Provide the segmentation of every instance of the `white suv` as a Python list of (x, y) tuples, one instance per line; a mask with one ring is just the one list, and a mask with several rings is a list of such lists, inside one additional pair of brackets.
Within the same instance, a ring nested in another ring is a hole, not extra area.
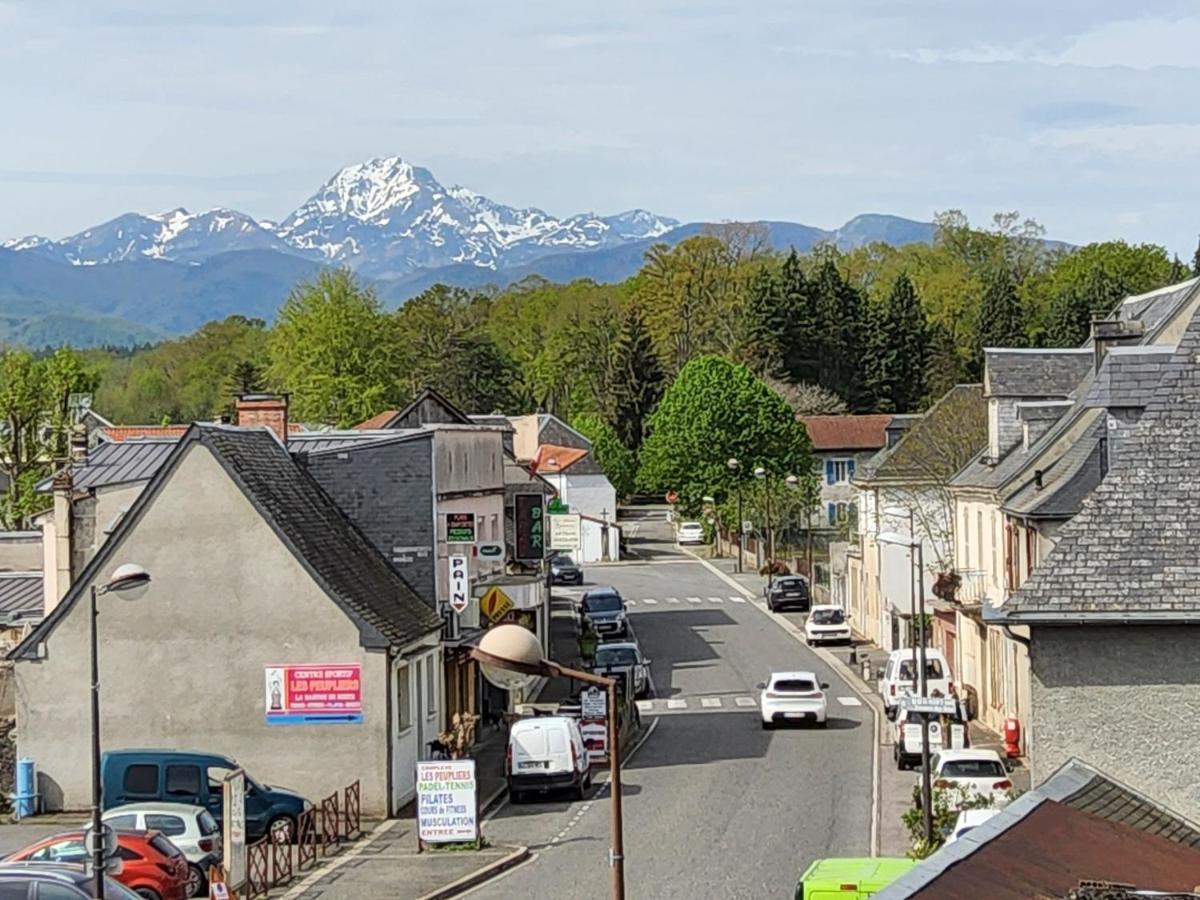
[[(918, 667), (914, 664), (914, 648), (904, 648), (890, 653), (883, 671), (880, 676), (878, 686), (888, 719), (894, 719), (899, 700), (906, 694), (916, 694), (919, 686), (914, 679)], [(947, 661), (939, 649), (926, 648), (926, 692), (928, 696), (951, 697), (951, 672)]]

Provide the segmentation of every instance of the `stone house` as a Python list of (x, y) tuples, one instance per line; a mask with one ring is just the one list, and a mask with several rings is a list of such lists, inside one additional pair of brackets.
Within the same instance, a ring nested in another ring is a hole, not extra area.
[[(438, 731), (442, 696), (437, 671), (441, 622), (269, 429), (196, 424), (170, 448), (165, 459), (41, 624), (11, 654), (17, 686), (18, 753), (37, 762), (42, 800), (48, 809), (85, 809), (90, 798), (87, 728), (89, 591), (123, 563), (138, 563), (152, 574), (147, 596), (132, 604), (101, 596), (98, 620), (102, 693), (102, 741), (106, 748), (151, 746), (208, 750), (233, 757), (261, 777), (283, 781), (314, 800), (360, 778), (364, 815), (391, 815), (414, 796), (414, 764)], [(357, 724), (268, 724), (265, 682), (268, 669), (289, 664), (359, 666), (363, 717)]]
[(807, 526), (811, 528), (835, 529), (857, 522), (857, 492), (852, 483), (858, 467), (868, 462), (873, 455), (888, 445), (888, 427), (893, 419), (889, 413), (863, 415), (827, 415), (799, 417), (809, 436), (820, 486), (820, 503)]

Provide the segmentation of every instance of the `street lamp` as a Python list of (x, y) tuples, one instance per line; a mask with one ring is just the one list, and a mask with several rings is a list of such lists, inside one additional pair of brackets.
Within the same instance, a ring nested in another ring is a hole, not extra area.
[[(923, 553), (921, 543), (913, 540), (911, 530), (908, 538), (893, 533), (883, 532), (878, 535), (879, 542), (908, 548), (916, 564), (915, 578), (910, 572), (910, 587), (913, 602), (909, 605), (914, 614), (918, 614), (918, 636), (917, 645), (913, 650), (913, 664), (916, 669), (919, 695), (923, 699), (928, 697), (926, 675), (925, 608), (923, 578)], [(931, 845), (933, 838), (931, 782), (929, 743), (928, 713), (921, 712), (922, 742), (922, 802), (923, 822), (926, 842)], [(911, 521), (911, 511), (907, 511), (909, 516)]]
[(92, 859), (95, 897), (103, 900), (105, 893), (105, 850), (102, 829), (101, 811), (102, 793), (100, 775), (101, 753), (97, 621), (98, 617), (98, 596), (114, 593), (131, 602), (143, 596), (151, 580), (150, 574), (139, 565), (126, 563), (116, 568), (107, 583), (98, 587), (93, 582), (90, 592), (91, 739), (92, 793)]
[(612, 869), (612, 895), (615, 900), (625, 900), (622, 807), (617, 716), (616, 679), (569, 668), (544, 657), (540, 642), (532, 632), (522, 626), (508, 624), (492, 627), (470, 653), (479, 664), (483, 676), (496, 687), (509, 691), (523, 688), (539, 677), (567, 677), (605, 688), (608, 702), (608, 737), (610, 770), (611, 830), (610, 865)]
[(737, 548), (736, 573), (742, 573), (742, 519), (743, 515), (741, 481), (737, 476), (740, 468), (740, 460), (731, 457), (727, 462), (727, 466), (736, 480), (737, 504), (737, 521), (736, 525), (737, 537)]
[(765, 514), (765, 519), (767, 538), (768, 591), (773, 584), (773, 564), (775, 553), (774, 532), (771, 521), (770, 488), (769, 476), (764, 467), (760, 466), (754, 469), (754, 477), (764, 482)]

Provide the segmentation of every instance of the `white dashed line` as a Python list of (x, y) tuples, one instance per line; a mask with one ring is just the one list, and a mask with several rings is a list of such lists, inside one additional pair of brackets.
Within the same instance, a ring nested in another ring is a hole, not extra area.
[(678, 598), (670, 597), (665, 600), (669, 604), (678, 604), (679, 602)]
[(653, 701), (647, 700), (639, 700), (636, 704), (639, 711), (643, 713), (647, 713), (651, 711), (653, 707)]
[(658, 603), (657, 599), (651, 598), (644, 598), (641, 602), (646, 605), (655, 605)]
[(709, 597), (708, 600), (712, 603), (722, 603), (724, 602), (723, 598), (719, 597)]
[(636, 606), (638, 602), (637, 600), (628, 600), (626, 602), (628, 606)]
[(689, 603), (698, 604), (702, 602), (700, 597), (688, 597), (687, 599)]
[(730, 596), (730, 601), (734, 603), (746, 603), (745, 598), (741, 596)]
[(737, 697), (735, 700), (735, 704), (740, 707), (753, 707), (757, 704), (754, 699), (749, 697)]
[(861, 706), (863, 704), (857, 697), (843, 696), (836, 698), (839, 703), (844, 706), (853, 707)]
[(705, 697), (701, 699), (701, 706), (704, 708), (718, 708), (722, 706), (721, 699), (716, 697)]
[(669, 699), (666, 704), (668, 709), (687, 709), (687, 700), (683, 699)]

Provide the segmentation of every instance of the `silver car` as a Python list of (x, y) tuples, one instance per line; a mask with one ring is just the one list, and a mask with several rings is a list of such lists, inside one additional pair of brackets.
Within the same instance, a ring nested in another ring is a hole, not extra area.
[(635, 697), (641, 698), (649, 692), (650, 684), (649, 675), (651, 660), (643, 658), (637, 643), (630, 641), (608, 642), (599, 644), (595, 651), (594, 668), (598, 670), (617, 669), (628, 669), (632, 671), (633, 688)]

